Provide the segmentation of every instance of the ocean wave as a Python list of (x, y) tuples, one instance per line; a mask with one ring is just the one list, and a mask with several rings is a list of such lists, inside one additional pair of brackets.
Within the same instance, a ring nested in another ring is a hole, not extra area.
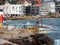
[[(56, 26), (54, 26), (43, 24), (43, 26), (45, 26), (49, 28), (51, 30), (55, 30), (60, 29)], [(41, 24), (38, 25), (41, 26)]]

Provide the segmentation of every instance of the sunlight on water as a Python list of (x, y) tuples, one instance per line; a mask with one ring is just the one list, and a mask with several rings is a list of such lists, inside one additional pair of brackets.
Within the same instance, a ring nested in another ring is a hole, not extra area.
[(60, 45), (60, 39), (56, 39), (55, 41), (54, 39), (54, 45)]

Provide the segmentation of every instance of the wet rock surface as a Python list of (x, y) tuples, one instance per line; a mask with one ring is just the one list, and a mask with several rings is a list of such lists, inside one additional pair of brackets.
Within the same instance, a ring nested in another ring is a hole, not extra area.
[[(13, 43), (15, 43), (19, 45), (53, 45), (54, 43), (53, 39), (52, 39), (48, 37), (44, 34), (37, 34), (33, 35), (30, 35), (30, 37), (25, 37), (18, 39), (10, 39), (9, 41)], [(30, 38), (32, 39), (29, 39)]]
[[(6, 42), (1, 44), (1, 45), (15, 45), (16, 43), (17, 45), (53, 45), (54, 43), (53, 39), (49, 38), (47, 34), (40, 34), (40, 33), (31, 33), (30, 35), (29, 32), (23, 31), (23, 32), (21, 30), (18, 29), (15, 29), (12, 31), (12, 30), (4, 30), (4, 29), (3, 30), (0, 30), (0, 39), (4, 39), (7, 40), (9, 42), (13, 43), (13, 44), (11, 44)], [(4, 42), (3, 40), (2, 42)], [(1, 29), (1, 28), (0, 28)], [(1, 40), (0, 40), (1, 41)], [(0, 43), (1, 43), (1, 42)]]

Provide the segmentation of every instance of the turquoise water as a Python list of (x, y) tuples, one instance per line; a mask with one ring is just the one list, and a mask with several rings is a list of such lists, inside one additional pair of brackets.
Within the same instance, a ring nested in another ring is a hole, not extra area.
[[(48, 36), (54, 39), (55, 43), (54, 45), (60, 45), (60, 18), (48, 18), (50, 19), (46, 18), (44, 20), (43, 18), (42, 24), (45, 25), (52, 27), (55, 32), (51, 33), (48, 33)], [(31, 23), (31, 26), (34, 26), (35, 25), (37, 20), (11, 20), (13, 21), (9, 20), (8, 21), (8, 25), (10, 25), (14, 26), (18, 28), (24, 26), (22, 25), (27, 25), (27, 23), (28, 21), (30, 25)], [(39, 25), (41, 22), (42, 21), (39, 21)]]

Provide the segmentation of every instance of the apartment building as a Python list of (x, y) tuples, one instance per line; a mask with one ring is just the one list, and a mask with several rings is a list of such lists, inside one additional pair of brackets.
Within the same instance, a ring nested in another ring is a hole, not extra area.
[(25, 15), (25, 6), (21, 5), (8, 5), (10, 6), (5, 6), (4, 11), (5, 14), (8, 14), (8, 16), (21, 16)]
[(49, 14), (46, 6), (45, 5), (41, 5), (43, 6), (39, 7), (39, 15), (41, 16), (48, 15)]
[(56, 6), (54, 5), (56, 5), (54, 0), (43, 0), (43, 4), (47, 9), (49, 13), (56, 13), (56, 9), (55, 11)]

